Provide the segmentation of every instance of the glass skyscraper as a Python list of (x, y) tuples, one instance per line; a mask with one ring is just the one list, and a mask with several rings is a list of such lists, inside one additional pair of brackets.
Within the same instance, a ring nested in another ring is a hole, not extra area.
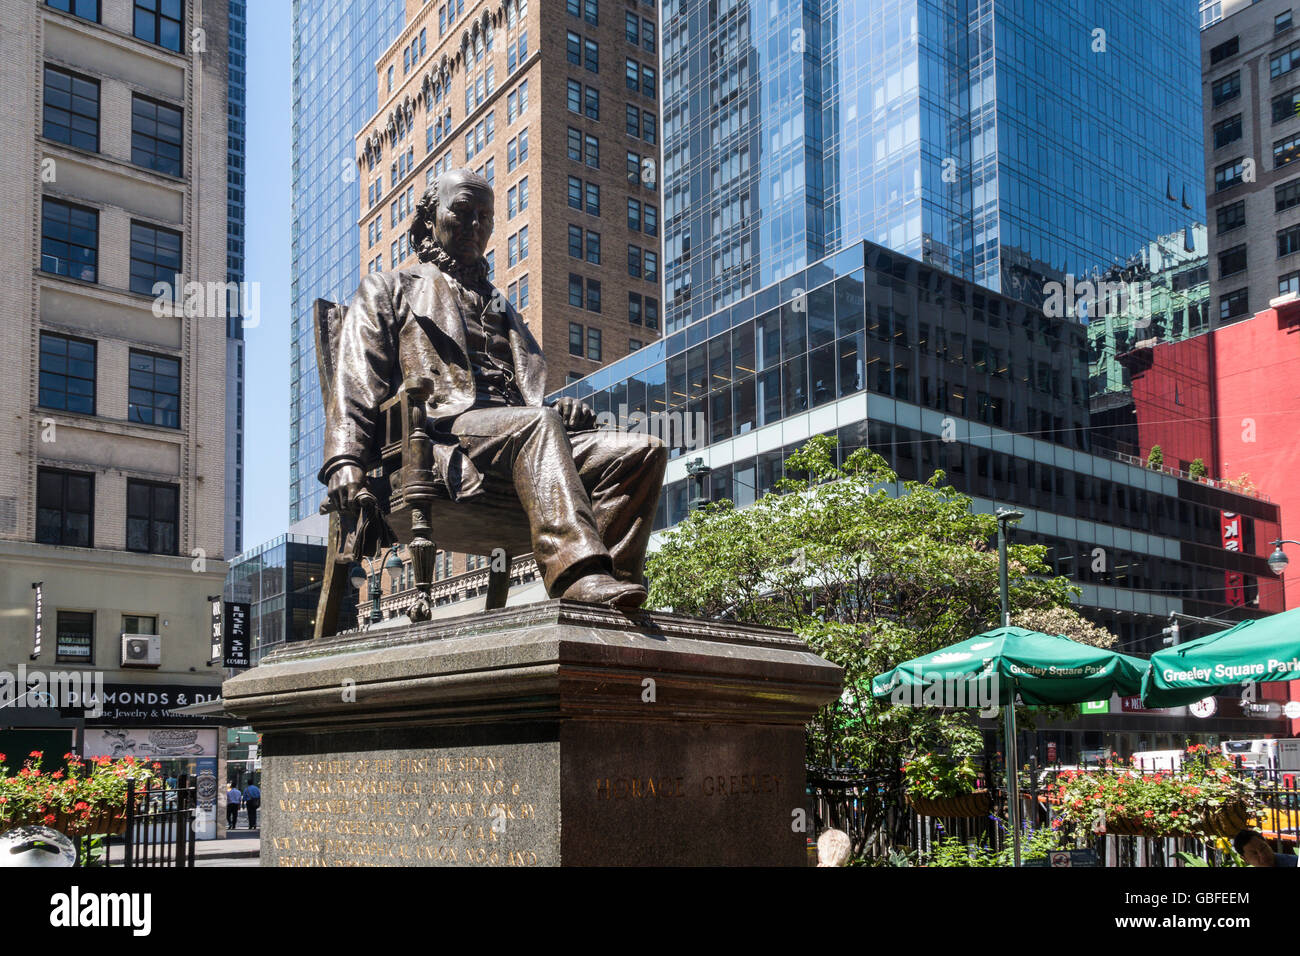
[(405, 24), (405, 0), (336, 0), (327, 4), (293, 0), (292, 248), (290, 418), (290, 523), (316, 514), (322, 491), (315, 477), (321, 461), (323, 418), (313, 339), (312, 304), (316, 298), (349, 299), (361, 274), (357, 224), (360, 213), (354, 135), (378, 109), (376, 62)]
[(1197, 12), (1184, 0), (1155, 0), (1135, 10), (1120, 0), (664, 0), (663, 21), (666, 331), (672, 332), (859, 239), (868, 239), (1028, 302), (1041, 302), (1045, 282), (1098, 272), (1149, 240), (1204, 220)]
[[(247, 20), (245, 0), (229, 0), (228, 31), (227, 268), (227, 283), (242, 283), (245, 276), (244, 239), (245, 220), (246, 96), (246, 48)], [(242, 549), (243, 524), (244, 366), (245, 360), (241, 295), (233, 297), (231, 313), (227, 316), (227, 402), (225, 556), (233, 556)]]

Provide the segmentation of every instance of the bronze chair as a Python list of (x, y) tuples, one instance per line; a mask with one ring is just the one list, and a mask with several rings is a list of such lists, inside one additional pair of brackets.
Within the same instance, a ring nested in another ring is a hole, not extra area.
[[(314, 632), (316, 638), (334, 635), (350, 566), (368, 555), (378, 559), (392, 543), (405, 545), (410, 555), (417, 594), (408, 612), (413, 621), (428, 620), (433, 604), (430, 593), (437, 549), (491, 557), (485, 608), (494, 609), (504, 607), (509, 587), (512, 558), (532, 551), (528, 520), (510, 482), (484, 478), (484, 492), (471, 503), (453, 501), (432, 471), (432, 443), (426, 427), (425, 410), (431, 382), (413, 378), (404, 382), (380, 407), (378, 455), (365, 466), (368, 492), (357, 514), (339, 513), (326, 498), (319, 509), (330, 516), (329, 541)], [(323, 398), (328, 405), (333, 383), (338, 333), (346, 313), (346, 306), (319, 299), (313, 304), (317, 364)]]

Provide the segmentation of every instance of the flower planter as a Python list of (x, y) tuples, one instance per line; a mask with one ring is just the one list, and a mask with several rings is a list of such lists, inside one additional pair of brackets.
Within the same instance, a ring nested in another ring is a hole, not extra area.
[(906, 795), (908, 802), (920, 816), (954, 818), (973, 818), (987, 816), (993, 807), (989, 790), (977, 790), (970, 793), (952, 797), (939, 797), (933, 798), (910, 794)]
[(1113, 836), (1166, 837), (1233, 837), (1248, 826), (1248, 814), (1246, 806), (1241, 803), (1232, 803), (1220, 807), (1207, 814), (1203, 824), (1196, 825), (1188, 815), (1189, 825), (1164, 833), (1159, 833), (1153, 822), (1141, 817), (1122, 815), (1106, 818), (1105, 834)]
[(16, 814), (0, 826), (0, 830), (29, 826), (47, 826), (70, 837), (101, 834), (112, 835), (121, 835), (125, 833), (126, 823), (125, 808), (113, 806), (96, 808), (86, 818), (80, 813), (58, 810), (52, 811), (55, 820), (51, 825), (45, 816), (33, 810)]

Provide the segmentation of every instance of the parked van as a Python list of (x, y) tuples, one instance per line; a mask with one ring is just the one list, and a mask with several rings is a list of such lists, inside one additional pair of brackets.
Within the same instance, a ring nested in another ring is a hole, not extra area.
[(1276, 766), (1279, 740), (1273, 739), (1253, 739), (1251, 740), (1233, 740), (1221, 742), (1221, 748), (1224, 756), (1235, 763), (1239, 761), (1241, 766), (1248, 769), (1266, 768)]
[(1172, 771), (1180, 769), (1183, 756), (1183, 750), (1152, 750), (1134, 752), (1132, 768), (1141, 772)]

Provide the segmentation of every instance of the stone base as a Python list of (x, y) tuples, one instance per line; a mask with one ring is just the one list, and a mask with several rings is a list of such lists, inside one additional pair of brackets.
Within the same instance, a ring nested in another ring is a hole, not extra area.
[(262, 731), (262, 861), (264, 865), (805, 865), (806, 817), (803, 726), (819, 706), (838, 696), (842, 671), (817, 657), (788, 632), (648, 613), (631, 616), (588, 605), (553, 601), (455, 619), (292, 645), (224, 684), (225, 708)]

